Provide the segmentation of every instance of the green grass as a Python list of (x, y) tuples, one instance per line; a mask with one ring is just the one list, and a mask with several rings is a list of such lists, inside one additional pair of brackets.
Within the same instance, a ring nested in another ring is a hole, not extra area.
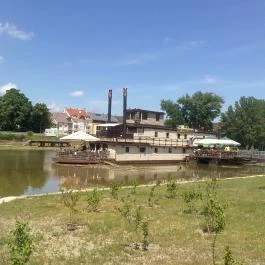
[[(131, 193), (131, 189), (122, 189), (119, 193), (119, 200), (113, 199), (109, 191), (104, 191), (98, 212), (87, 212), (86, 195), (82, 194), (78, 203), (78, 212), (73, 215), (78, 227), (75, 231), (68, 231), (65, 224), (69, 222), (69, 209), (64, 206), (60, 195), (37, 197), (18, 200), (0, 205), (0, 234), (0, 260), (0, 264), (8, 264), (8, 249), (7, 244), (10, 230), (14, 228), (16, 218), (24, 219), (29, 222), (34, 239), (35, 248), (29, 264), (181, 264), (186, 265), (190, 264), (203, 265), (211, 264), (211, 245), (213, 236), (202, 232), (204, 217), (200, 213), (203, 201), (196, 202), (197, 213), (187, 214), (184, 211), (186, 207), (181, 196), (185, 190), (199, 189), (204, 193), (206, 183), (189, 183), (178, 185), (176, 198), (168, 199), (166, 186), (158, 186), (155, 191), (155, 199), (159, 202), (152, 207), (147, 206), (151, 187), (136, 188), (136, 194), (131, 196), (132, 205), (141, 205), (143, 215), (149, 218), (150, 244), (148, 251), (136, 250), (129, 245), (136, 242), (141, 242), (142, 238), (141, 231), (136, 232), (132, 224), (125, 220), (116, 209), (122, 206), (122, 199), (127, 197)], [(265, 264), (265, 228), (264, 224), (265, 210), (265, 176), (256, 178), (225, 180), (218, 182), (218, 196), (227, 203), (226, 216), (227, 225), (224, 231), (217, 237), (217, 264), (223, 264), (224, 247), (229, 244), (235, 259), (250, 265)]]

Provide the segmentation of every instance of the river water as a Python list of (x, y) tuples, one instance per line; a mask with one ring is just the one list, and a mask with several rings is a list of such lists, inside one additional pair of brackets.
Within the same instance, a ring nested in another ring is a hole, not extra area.
[(265, 165), (226, 166), (206, 165), (199, 165), (193, 162), (162, 166), (157, 165), (139, 166), (114, 166), (92, 165), (85, 166), (71, 165), (58, 165), (53, 163), (52, 159), (55, 155), (55, 151), (35, 150), (0, 150), (0, 197), (46, 193), (59, 191), (63, 187), (71, 186), (80, 187), (103, 187), (110, 186), (113, 180), (117, 181), (125, 185), (131, 184), (135, 180), (140, 184), (144, 184), (154, 182), (158, 180), (177, 179), (190, 180), (215, 177), (221, 178), (247, 176), (252, 175), (265, 174)]

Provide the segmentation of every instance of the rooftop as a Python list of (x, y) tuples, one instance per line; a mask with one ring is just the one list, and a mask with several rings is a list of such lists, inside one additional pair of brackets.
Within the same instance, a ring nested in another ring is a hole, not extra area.
[(68, 117), (69, 116), (65, 113), (61, 112), (53, 112), (52, 114), (51, 112), (52, 118), (52, 119), (56, 120), (58, 122), (63, 123), (67, 123), (69, 122)]
[(130, 109), (130, 108), (126, 110), (128, 112), (126, 113), (139, 112), (145, 112), (150, 113), (163, 114), (163, 115), (166, 113), (159, 111), (146, 110), (138, 108)]
[(70, 117), (75, 117), (79, 118), (82, 117), (86, 118), (90, 118), (90, 117), (89, 113), (84, 110), (85, 109), (71, 108), (66, 108), (65, 111)]

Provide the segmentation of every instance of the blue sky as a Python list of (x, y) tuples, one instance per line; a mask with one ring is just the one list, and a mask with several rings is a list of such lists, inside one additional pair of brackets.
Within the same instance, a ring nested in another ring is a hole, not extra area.
[(90, 111), (107, 113), (107, 92), (110, 87), (113, 91), (113, 114), (122, 114), (122, 87), (128, 87), (128, 107), (155, 110), (159, 111), (161, 98), (175, 100), (186, 93), (191, 94), (199, 90), (206, 92), (213, 92), (223, 97), (225, 101), (224, 110), (242, 96), (252, 96), (265, 99), (265, 0), (184, 0), (100, 0), (96, 1), (82, 0), (47, 0), (43, 1), (29, 0), (1, 0), (0, 7), (0, 94), (12, 86), (21, 90), (33, 103), (44, 102), (54, 110), (61, 110), (65, 107), (74, 107), (85, 108)]

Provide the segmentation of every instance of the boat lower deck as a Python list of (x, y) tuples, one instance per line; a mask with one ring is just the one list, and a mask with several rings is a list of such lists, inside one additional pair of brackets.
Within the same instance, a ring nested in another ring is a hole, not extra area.
[(213, 163), (222, 165), (233, 164), (238, 165), (242, 165), (247, 163), (251, 163), (256, 162), (250, 157), (243, 156), (238, 152), (233, 152), (235, 151), (230, 152), (226, 152), (221, 150), (196, 150), (192, 157), (194, 159), (199, 163), (210, 164), (208, 163)]

